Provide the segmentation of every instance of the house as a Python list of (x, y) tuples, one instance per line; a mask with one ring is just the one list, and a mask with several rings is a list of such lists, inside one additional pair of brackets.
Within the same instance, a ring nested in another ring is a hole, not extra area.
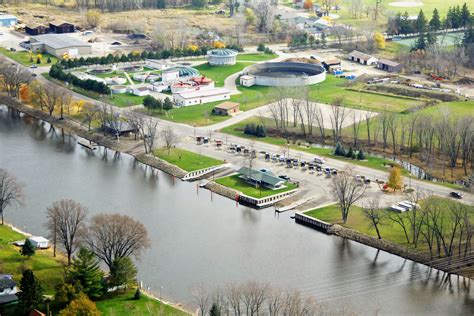
[(0, 305), (1, 305), (17, 301), (18, 299), (17, 295), (16, 295), (18, 291), (16, 282), (12, 280), (12, 275), (0, 274)]
[(212, 102), (226, 100), (230, 99), (230, 90), (225, 88), (210, 88), (206, 89), (199, 89), (190, 91), (186, 91), (180, 92), (173, 94), (174, 99), (175, 103), (179, 106), (186, 106), (202, 104)]
[(212, 113), (216, 115), (231, 116), (237, 114), (239, 111), (239, 103), (232, 102), (228, 101), (227, 101), (215, 106), (212, 111)]
[(61, 58), (67, 55), (70, 57), (92, 54), (92, 45), (81, 41), (71, 37), (67, 35), (59, 34), (42, 34), (44, 35), (32, 36), (30, 37), (31, 49), (32, 52), (46, 52), (54, 56)]
[(132, 87), (131, 89), (131, 93), (137, 96), (146, 96), (150, 94), (150, 89), (147, 87), (141, 86), (143, 87)]
[(18, 21), (18, 19), (16, 16), (4, 14), (1, 14), (0, 17), (0, 26), (3, 27), (7, 27), (16, 25)]
[(45, 249), (49, 247), (49, 240), (43, 237), (39, 236), (34, 236), (29, 238), (28, 238), (34, 247), (41, 249)]
[(281, 188), (285, 184), (285, 180), (278, 177), (272, 172), (268, 170), (265, 171), (261, 170), (257, 170), (246, 167), (241, 167), (238, 171), (240, 178), (245, 179), (247, 183), (252, 185), (265, 187), (274, 190)]
[(25, 27), (25, 32), (30, 35), (33, 36), (35, 36), (49, 33), (50, 32), (50, 28), (47, 26), (32, 22), (34, 23), (27, 24)]
[(398, 72), (401, 70), (402, 66), (401, 64), (394, 61), (389, 60), (385, 59), (380, 59), (377, 63), (376, 67), (379, 69), (390, 72)]
[(71, 33), (75, 32), (75, 27), (73, 24), (60, 20), (55, 20), (57, 21), (50, 22), (49, 25), (50, 31), (53, 33), (61, 34), (64, 33)]
[(250, 87), (256, 84), (256, 78), (254, 76), (248, 75), (242, 75), (240, 78), (240, 85), (247, 87)]
[(376, 63), (377, 62), (377, 58), (368, 54), (359, 51), (353, 50), (349, 55), (349, 60), (365, 65), (371, 65)]

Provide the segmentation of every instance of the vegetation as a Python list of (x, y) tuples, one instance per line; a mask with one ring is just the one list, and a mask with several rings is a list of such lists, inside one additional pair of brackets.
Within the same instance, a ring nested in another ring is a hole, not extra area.
[(26, 269), (23, 273), (20, 282), (18, 297), (18, 304), (17, 309), (20, 315), (27, 315), (31, 311), (36, 308), (42, 305), (43, 299), (43, 290), (41, 285), (39, 281), (35, 276), (32, 270)]
[(67, 271), (67, 278), (69, 282), (73, 284), (77, 281), (81, 286), (83, 291), (87, 296), (95, 299), (101, 297), (103, 293), (103, 280), (104, 274), (99, 265), (99, 261), (92, 252), (85, 248), (80, 248), (72, 263), (70, 270)]
[(81, 315), (94, 316), (98, 316), (101, 314), (97, 308), (96, 304), (89, 299), (86, 294), (80, 293), (78, 297), (71, 301), (71, 303), (64, 309), (60, 312), (59, 316), (74, 316)]
[[(39, 57), (33, 54), (28, 51), (13, 51), (0, 47), (0, 53), (9, 58), (25, 66), (37, 65), (41, 66), (43, 64), (56, 64), (59, 60), (55, 56), (45, 53), (41, 54), (41, 57), (39, 58), (40, 62), (39, 65), (37, 62)], [(36, 58), (32, 59), (32, 57), (33, 56)]]
[(214, 80), (215, 81), (215, 85), (220, 87), (224, 86), (225, 79), (231, 75), (241, 71), (246, 67), (253, 63), (247, 62), (238, 62), (234, 65), (224, 66), (213, 66), (208, 63), (203, 64), (196, 67), (195, 68), (203, 75)]
[(165, 148), (161, 148), (154, 151), (155, 156), (177, 166), (185, 171), (190, 172), (215, 166), (223, 164), (225, 162), (209, 157), (205, 156), (179, 148), (173, 148), (169, 151)]
[(49, 75), (53, 78), (69, 83), (75, 86), (78, 86), (86, 90), (89, 90), (97, 93), (104, 94), (110, 94), (110, 89), (105, 83), (99, 82), (95, 80), (89, 79), (83, 80), (69, 73), (64, 72), (60, 64), (54, 64), (49, 71)]
[(26, 256), (28, 259), (35, 254), (36, 247), (35, 249), (35, 247), (32, 243), (29, 238), (26, 238), (20, 252), (22, 256)]
[(256, 125), (252, 123), (248, 123), (250, 124), (245, 125), (244, 132), (244, 134), (248, 135), (252, 135), (258, 137), (258, 138), (262, 138), (266, 137), (266, 134), (264, 125), (260, 125), (258, 124)]
[(256, 198), (262, 198), (270, 196), (292, 190), (298, 188), (295, 184), (287, 182), (284, 188), (273, 190), (262, 186), (256, 187), (248, 183), (238, 175), (234, 175), (226, 177), (217, 179), (216, 182), (222, 185), (233, 189), (239, 191), (248, 196)]

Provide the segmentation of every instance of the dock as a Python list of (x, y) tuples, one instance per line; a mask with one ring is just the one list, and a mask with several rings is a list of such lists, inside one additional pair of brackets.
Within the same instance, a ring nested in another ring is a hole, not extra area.
[(312, 200), (312, 196), (308, 198), (302, 199), (294, 202), (289, 205), (285, 206), (275, 209), (275, 212), (280, 213), (281, 213), (292, 210), (299, 206), (304, 204)]
[(83, 147), (89, 150), (95, 150), (97, 149), (97, 145), (94, 143), (86, 139), (82, 138), (78, 138), (77, 143)]

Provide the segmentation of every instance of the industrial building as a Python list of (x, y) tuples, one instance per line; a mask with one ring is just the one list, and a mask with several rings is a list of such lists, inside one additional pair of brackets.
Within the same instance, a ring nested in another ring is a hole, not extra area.
[(91, 54), (92, 52), (92, 45), (78, 40), (73, 38), (66, 35), (58, 34), (45, 34), (41, 35), (35, 36), (30, 37), (31, 51), (36, 52), (46, 52), (54, 56), (61, 58), (67, 54), (69, 57), (73, 57)]
[(236, 64), (236, 60), (238, 53), (239, 52), (229, 49), (214, 49), (208, 52), (208, 61), (210, 65), (220, 66), (225, 65), (232, 65)]
[(230, 90), (225, 88), (209, 88), (209, 89), (178, 92), (173, 95), (175, 103), (179, 106), (186, 106), (202, 104), (218, 101), (226, 100), (230, 99)]
[(12, 15), (0, 14), (0, 26), (5, 27), (13, 26), (17, 24), (18, 20), (18, 18)]

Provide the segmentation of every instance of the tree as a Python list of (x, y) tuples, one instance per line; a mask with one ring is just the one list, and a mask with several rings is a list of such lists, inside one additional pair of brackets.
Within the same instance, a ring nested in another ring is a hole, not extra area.
[(79, 296), (70, 303), (65, 309), (60, 312), (59, 316), (98, 316), (101, 314), (97, 308), (96, 304), (89, 299), (85, 294), (79, 294)]
[(434, 31), (438, 31), (441, 27), (441, 23), (439, 13), (437, 9), (435, 8), (433, 11), (432, 17), (430, 21), (429, 20), (429, 25), (430, 29)]
[(385, 214), (381, 209), (380, 211), (379, 200), (378, 198), (374, 198), (374, 199), (369, 200), (366, 206), (364, 207), (363, 212), (364, 216), (369, 220), (369, 227), (373, 227), (376, 231), (377, 235), (379, 239), (382, 239), (379, 228), (383, 219), (385, 215)]
[(86, 15), (86, 19), (88, 26), (94, 28), (100, 25), (101, 19), (101, 13), (97, 10), (89, 10)]
[(4, 222), (4, 213), (5, 209), (9, 206), (15, 205), (22, 205), (24, 200), (23, 185), (19, 183), (16, 177), (12, 175), (5, 170), (0, 168), (0, 212), (2, 220), (1, 223), (3, 226)]
[(10, 97), (16, 98), (20, 98), (20, 88), (24, 85), (30, 83), (32, 79), (32, 75), (26, 68), (12, 63), (5, 59), (6, 58), (0, 57), (0, 76), (3, 80), (0, 80), (0, 87), (6, 91)]
[(359, 149), (358, 153), (357, 154), (357, 160), (365, 160), (366, 158), (364, 153), (362, 149)]
[(374, 36), (374, 38), (376, 45), (378, 49), (385, 49), (385, 40), (384, 36), (380, 32), (376, 32)]
[(415, 23), (415, 28), (417, 32), (422, 33), (426, 32), (426, 27), (427, 23), (423, 10), (420, 9), (417, 19)]
[(32, 270), (27, 269), (23, 272), (20, 284), (20, 292), (17, 294), (18, 298), (18, 312), (21, 314), (27, 314), (34, 309), (39, 307), (42, 303), (43, 299), (43, 290), (41, 285), (39, 281), (35, 276)]
[(91, 298), (99, 298), (102, 294), (103, 288), (102, 283), (104, 275), (99, 265), (99, 261), (92, 252), (85, 248), (80, 248), (77, 254), (72, 263), (71, 268), (67, 273), (67, 278), (74, 283), (77, 282), (81, 285), (83, 292)]
[(303, 8), (307, 10), (312, 10), (313, 6), (313, 4), (312, 0), (305, 0), (304, 5), (303, 3)]
[(166, 0), (157, 0), (156, 5), (157, 8), (160, 9), (166, 9)]
[(460, 26), (465, 27), (471, 25), (472, 21), (473, 17), (472, 19), (471, 14), (468, 8), (467, 3), (464, 3), (461, 10), (460, 17)]
[(254, 9), (257, 16), (257, 23), (256, 23), (258, 31), (261, 33), (265, 33), (269, 31), (272, 25), (274, 17), (274, 11), (272, 5), (269, 1), (260, 1), (256, 6)]
[(356, 202), (362, 198), (365, 194), (365, 186), (361, 186), (354, 180), (353, 171), (352, 167), (346, 167), (343, 172), (338, 173), (332, 180), (332, 190), (337, 199), (341, 212), (343, 222), (346, 223), (349, 215), (350, 207)]
[(82, 122), (87, 123), (88, 129), (89, 132), (91, 129), (91, 124), (97, 116), (98, 114), (98, 109), (96, 105), (90, 102), (86, 102), (82, 107), (81, 109), (81, 113), (82, 113), (84, 118)]
[(64, 281), (55, 286), (54, 304), (61, 309), (68, 305), (73, 300), (77, 298), (82, 292), (82, 287), (79, 282), (74, 282), (72, 283)]
[(204, 8), (207, 4), (207, 1), (205, 0), (192, 0), (191, 3), (194, 7), (200, 8)]
[(147, 231), (143, 224), (127, 215), (115, 214), (98, 214), (92, 218), (87, 233), (86, 243), (89, 249), (111, 269), (114, 261), (118, 258), (122, 258), (132, 256), (139, 257), (142, 251), (150, 246)]
[(85, 224), (87, 209), (79, 203), (69, 199), (65, 199), (54, 202), (47, 212), (47, 221), (46, 226), (54, 240), (54, 247), (56, 247), (56, 241), (59, 242), (66, 252), (69, 266), (71, 262), (72, 255), (81, 243), (86, 229)]
[(21, 255), (23, 256), (27, 256), (28, 259), (33, 255), (35, 254), (35, 247), (30, 240), (30, 239), (26, 238), (24, 243), (20, 251)]
[(163, 109), (166, 111), (168, 111), (172, 109), (173, 107), (173, 103), (169, 97), (166, 97), (163, 102)]
[(167, 149), (169, 156), (171, 148), (175, 146), (178, 142), (179, 140), (179, 136), (175, 133), (173, 128), (171, 126), (167, 126), (162, 132), (161, 136), (165, 144), (165, 148)]
[[(244, 12), (246, 24), (247, 27), (252, 26), (252, 27), (256, 24), (257, 18), (257, 17), (253, 9), (248, 7), (246, 7)], [(260, 43), (259, 45), (259, 49), (262, 45), (263, 47), (263, 49), (257, 51), (263, 51), (264, 49), (264, 44)]]
[(212, 316), (220, 316), (221, 314), (216, 303), (213, 303), (210, 310), (209, 311), (209, 315)]
[(114, 260), (110, 271), (109, 286), (113, 287), (118, 286), (124, 286), (125, 289), (129, 286), (134, 284), (136, 281), (137, 270), (131, 259), (128, 257), (123, 257), (121, 258), (117, 258)]
[(140, 300), (141, 298), (141, 291), (139, 287), (137, 287), (137, 288), (134, 295), (134, 300)]
[(397, 165), (395, 165), (391, 168), (387, 184), (389, 185), (387, 186), (391, 188), (394, 190), (401, 189), (403, 186), (403, 179), (401, 175), (401, 167)]

